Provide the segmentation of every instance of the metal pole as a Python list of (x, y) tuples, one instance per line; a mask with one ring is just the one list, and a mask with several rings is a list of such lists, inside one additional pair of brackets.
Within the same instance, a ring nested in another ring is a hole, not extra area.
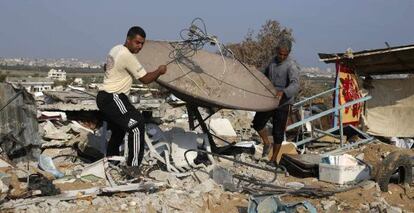
[(338, 111), (339, 117), (339, 123), (340, 129), (339, 127), (340, 135), (340, 147), (343, 147), (343, 117), (341, 111), (342, 110), (341, 107)]

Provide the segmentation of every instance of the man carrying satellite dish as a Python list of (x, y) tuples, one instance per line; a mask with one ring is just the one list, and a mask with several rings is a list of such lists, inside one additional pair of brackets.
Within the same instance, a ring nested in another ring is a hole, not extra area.
[(266, 127), (266, 123), (271, 117), (273, 121), (273, 127), (272, 131), (273, 139), (273, 153), (269, 162), (272, 166), (276, 166), (276, 158), (279, 152), (284, 139), (288, 116), (290, 109), (299, 90), (299, 73), (300, 69), (296, 62), (289, 56), (291, 51), (292, 43), (289, 39), (282, 39), (276, 48), (276, 55), (263, 72), (273, 84), (278, 92), (276, 95), (280, 100), (278, 108), (272, 111), (266, 112), (257, 112), (253, 120), (253, 127), (259, 134), (263, 142), (263, 153), (262, 157), (268, 157), (272, 145), (268, 138), (268, 133)]
[(159, 76), (165, 74), (167, 70), (166, 65), (162, 65), (152, 72), (147, 72), (134, 55), (140, 52), (145, 42), (146, 34), (142, 27), (134, 26), (129, 29), (124, 45), (118, 45), (112, 48), (108, 54), (105, 66), (105, 73), (103, 86), (98, 93), (96, 101), (100, 112), (109, 125), (108, 125), (112, 132), (111, 138), (108, 144), (107, 156), (115, 156), (119, 155), (119, 147), (124, 141), (126, 144), (125, 150), (128, 150), (126, 162), (128, 166), (132, 166), (138, 168), (143, 157), (144, 149), (144, 131), (145, 131), (143, 118), (141, 114), (130, 102), (127, 96), (129, 93), (132, 85), (133, 79), (137, 79), (143, 83), (148, 84), (157, 80)]

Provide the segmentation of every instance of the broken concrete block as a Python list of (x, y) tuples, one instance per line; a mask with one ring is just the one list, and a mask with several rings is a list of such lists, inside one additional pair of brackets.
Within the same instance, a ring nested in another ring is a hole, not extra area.
[(302, 183), (298, 182), (289, 182), (284, 185), (287, 187), (292, 188), (297, 190), (302, 188), (306, 186)]
[(166, 172), (159, 170), (155, 170), (149, 173), (149, 177), (154, 178), (156, 180), (164, 182), (168, 182), (169, 184), (173, 186), (177, 186), (179, 182), (179, 180), (172, 174), (168, 172)]
[(222, 118), (216, 118), (210, 120), (209, 125), (210, 128), (216, 135), (226, 137), (237, 137), (237, 135), (232, 125), (228, 119)]
[(68, 134), (66, 134), (69, 129), (59, 129), (56, 127), (55, 127), (53, 123), (49, 121), (47, 121), (43, 123), (42, 122), (41, 126), (45, 132), (43, 136), (43, 137), (48, 139), (63, 140), (68, 140), (72, 137)]
[(402, 209), (394, 206), (389, 206), (386, 210), (387, 213), (402, 213)]
[(124, 211), (126, 211), (128, 209), (128, 205), (126, 204), (121, 204), (120, 209)]
[[(296, 144), (292, 142), (289, 142), (283, 141), (280, 150), (276, 158), (276, 162), (279, 163), (281, 158), (283, 154), (286, 154), (297, 155), (298, 153), (296, 149)], [(273, 154), (273, 148), (271, 148), (269, 153), (267, 159), (270, 160)]]
[(193, 191), (197, 193), (197, 192), (200, 193), (207, 193), (214, 190), (214, 189), (219, 186), (215, 183), (215, 181), (211, 179), (208, 179), (208, 180), (194, 187), (193, 186)]
[(233, 181), (233, 177), (232, 173), (228, 170), (222, 167), (218, 166), (217, 166), (213, 168), (213, 169), (210, 173), (210, 175), (217, 184), (222, 185), (224, 190), (232, 191), (236, 191), (236, 187)]
[(325, 200), (321, 201), (322, 208), (328, 212), (333, 212), (336, 207), (336, 201), (334, 200)]

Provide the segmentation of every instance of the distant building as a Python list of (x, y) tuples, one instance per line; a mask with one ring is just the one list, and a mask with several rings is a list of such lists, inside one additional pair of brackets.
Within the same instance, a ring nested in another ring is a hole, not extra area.
[(66, 81), (66, 72), (64, 70), (58, 69), (59, 70), (54, 69), (50, 69), (50, 71), (48, 73), (48, 78), (60, 81)]
[(75, 85), (83, 85), (83, 79), (81, 78), (75, 78), (73, 82)]
[(46, 90), (52, 90), (54, 82), (50, 79), (49, 78), (37, 77), (25, 78), (11, 77), (7, 77), (5, 82), (12, 84), (16, 86), (20, 85), (26, 89), (27, 91), (32, 93), (45, 91)]

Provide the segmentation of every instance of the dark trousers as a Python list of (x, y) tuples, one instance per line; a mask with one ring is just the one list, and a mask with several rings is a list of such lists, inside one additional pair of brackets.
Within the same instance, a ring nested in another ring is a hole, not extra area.
[(272, 134), (273, 136), (273, 140), (275, 144), (280, 144), (283, 142), (286, 129), (287, 122), (289, 111), (290, 113), (290, 105), (285, 104), (287, 105), (283, 105), (276, 109), (272, 111), (264, 112), (256, 112), (255, 116), (253, 120), (253, 128), (257, 131), (259, 131), (265, 128), (266, 124), (270, 118), (272, 118), (273, 124)]
[(122, 143), (126, 142), (128, 150), (127, 165), (132, 166), (139, 166), (142, 160), (144, 152), (144, 140), (145, 128), (143, 118), (139, 111), (131, 104), (128, 98), (125, 94), (108, 93), (103, 91), (99, 91), (96, 100), (99, 110), (102, 115), (104, 120), (108, 122), (108, 126), (112, 133), (111, 138), (108, 144), (107, 155), (110, 156), (115, 156), (119, 155), (119, 148)]

